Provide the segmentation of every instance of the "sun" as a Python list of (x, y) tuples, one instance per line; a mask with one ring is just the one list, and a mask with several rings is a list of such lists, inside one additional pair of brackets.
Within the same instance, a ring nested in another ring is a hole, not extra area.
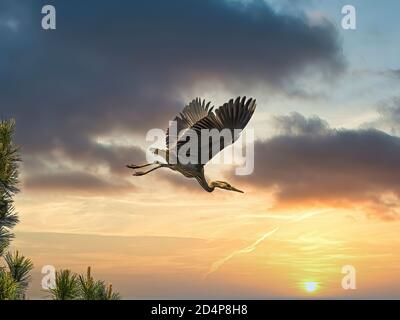
[(308, 282), (304, 282), (304, 288), (307, 292), (311, 293), (315, 292), (318, 288), (318, 283), (314, 281), (310, 281)]

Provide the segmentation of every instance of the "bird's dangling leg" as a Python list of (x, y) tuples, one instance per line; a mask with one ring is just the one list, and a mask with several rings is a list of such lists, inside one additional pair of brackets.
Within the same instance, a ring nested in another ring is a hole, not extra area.
[(137, 169), (145, 167), (156, 164), (158, 163), (148, 163), (143, 165), (138, 165), (130, 164), (132, 165), (127, 165), (127, 168), (133, 169)]
[(147, 174), (160, 168), (164, 166), (162, 165), (160, 165), (156, 167), (145, 172), (140, 172), (142, 171), (136, 172), (132, 175), (134, 176), (142, 176)]

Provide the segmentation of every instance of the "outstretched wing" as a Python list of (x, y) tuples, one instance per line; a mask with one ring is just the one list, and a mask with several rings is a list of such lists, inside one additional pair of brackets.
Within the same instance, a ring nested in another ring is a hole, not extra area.
[[(179, 136), (182, 136), (184, 130), (188, 129), (195, 125), (197, 122), (206, 117), (211, 113), (214, 107), (210, 107), (210, 102), (206, 103), (206, 101), (199, 98), (196, 98), (189, 103), (178, 116), (175, 117), (174, 121), (176, 125), (177, 129), (175, 140), (175, 144), (179, 140)], [(168, 127), (167, 131), (166, 140), (166, 145), (168, 150), (170, 147), (170, 143), (172, 139), (170, 136), (170, 127)]]
[[(232, 99), (213, 112), (209, 112), (208, 115), (199, 120), (190, 127), (195, 133), (198, 141), (197, 155), (190, 154), (191, 159), (197, 159), (198, 163), (204, 164), (201, 158), (203, 147), (208, 153), (208, 158), (206, 162), (210, 160), (227, 146), (234, 143), (238, 138), (242, 130), (244, 129), (254, 113), (256, 106), (256, 100), (238, 97), (235, 101)], [(189, 139), (187, 136), (186, 139), (179, 140), (177, 145), (178, 151)], [(205, 136), (201, 133), (203, 129), (209, 130), (211, 134), (211, 137)], [(230, 133), (230, 140), (226, 141), (226, 137), (223, 133), (223, 130)], [(213, 132), (218, 135), (217, 139), (213, 139)]]

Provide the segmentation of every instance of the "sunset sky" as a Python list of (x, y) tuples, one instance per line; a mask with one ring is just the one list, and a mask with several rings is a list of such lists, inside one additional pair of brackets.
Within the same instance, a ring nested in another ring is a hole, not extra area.
[[(13, 246), (35, 262), (34, 278), (30, 290), (30, 298), (46, 297), (40, 286), (42, 265), (83, 271), (89, 264), (97, 277), (112, 283), (124, 298), (400, 298), (400, 46), (399, 1), (342, 0), (194, 0), (106, 1), (50, 0), (44, 1), (0, 0), (0, 116), (17, 120), (16, 142), (22, 147), (21, 192), (15, 200), (21, 219)], [(255, 130), (255, 169), (252, 175), (236, 177), (233, 165), (211, 164), (206, 167), (206, 175), (212, 180), (226, 180), (246, 193), (242, 194), (221, 190), (206, 194), (197, 183), (169, 170), (161, 169), (144, 177), (133, 177), (125, 165), (145, 163), (146, 133), (153, 128), (166, 128), (170, 120), (193, 98), (202, 97), (217, 107), (232, 98), (245, 95), (257, 99), (257, 109), (248, 127)], [(41, 7), (46, 4), (53, 4), (57, 11), (57, 30), (44, 31), (41, 27)], [(342, 6), (352, 4), (357, 11), (357, 30), (345, 30), (341, 28)], [(346, 265), (355, 266), (357, 273), (357, 290), (343, 290), (341, 268)]]

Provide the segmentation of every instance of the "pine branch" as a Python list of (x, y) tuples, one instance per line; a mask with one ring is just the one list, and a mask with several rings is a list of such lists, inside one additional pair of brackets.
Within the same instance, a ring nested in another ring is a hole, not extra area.
[(19, 220), (14, 208), (12, 198), (19, 190), (17, 186), (18, 182), (18, 167), (21, 160), (19, 154), (19, 148), (13, 144), (15, 124), (15, 120), (9, 120), (7, 121), (0, 121), (0, 254), (2, 255), (4, 251), (8, 246), (12, 240), (13, 236), (10, 230), (17, 224)]

